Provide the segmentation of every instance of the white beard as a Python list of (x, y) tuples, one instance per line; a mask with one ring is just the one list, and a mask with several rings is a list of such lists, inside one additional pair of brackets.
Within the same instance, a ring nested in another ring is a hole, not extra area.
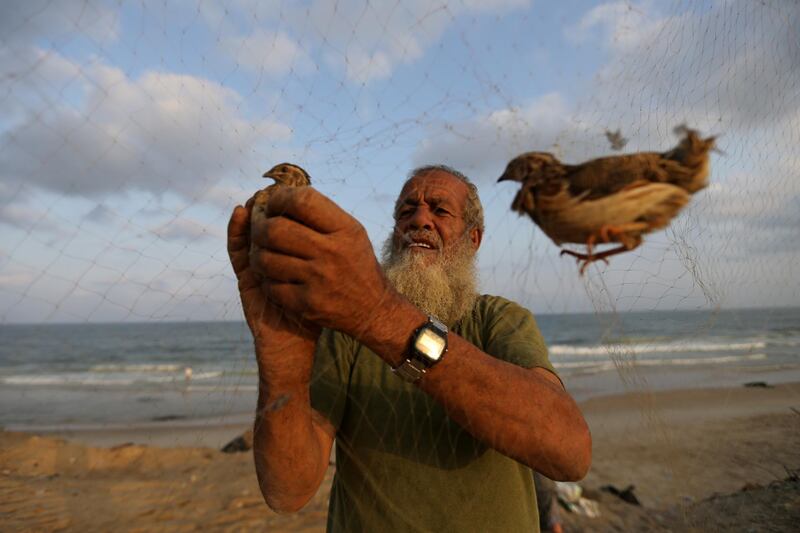
[(464, 237), (445, 250), (441, 251), (431, 264), (427, 264), (430, 259), (427, 253), (414, 252), (408, 248), (395, 248), (391, 234), (384, 244), (381, 264), (388, 280), (395, 289), (424, 312), (436, 317), (447, 325), (451, 327), (473, 310), (477, 296), (478, 278), (476, 264), (476, 254), (473, 249), (469, 234), (465, 233)]

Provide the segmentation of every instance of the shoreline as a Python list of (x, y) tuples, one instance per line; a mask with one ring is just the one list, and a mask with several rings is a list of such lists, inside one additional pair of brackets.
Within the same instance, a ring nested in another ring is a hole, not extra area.
[[(766, 381), (768, 388), (750, 388), (743, 385), (675, 388), (653, 388), (645, 389), (631, 387), (626, 391), (619, 391), (591, 394), (574, 381), (567, 384), (569, 392), (577, 397), (583, 391), (583, 398), (576, 400), (591, 426), (592, 418), (602, 419), (602, 423), (620, 425), (623, 416), (635, 418), (639, 415), (651, 418), (655, 415), (667, 417), (682, 416), (684, 420), (731, 415), (738, 412), (743, 415), (768, 414), (782, 407), (788, 395), (794, 394), (797, 399), (794, 406), (800, 410), (800, 381), (772, 382)], [(40, 425), (10, 424), (0, 427), (0, 431), (24, 433), (70, 440), (89, 446), (108, 447), (129, 443), (161, 447), (206, 447), (218, 449), (251, 426), (254, 415), (248, 411), (217, 416), (196, 417), (169, 416), (163, 421), (148, 420), (125, 423), (85, 423)], [(704, 403), (703, 410), (695, 409), (697, 403)], [(719, 400), (721, 391), (725, 391), (723, 401)]]

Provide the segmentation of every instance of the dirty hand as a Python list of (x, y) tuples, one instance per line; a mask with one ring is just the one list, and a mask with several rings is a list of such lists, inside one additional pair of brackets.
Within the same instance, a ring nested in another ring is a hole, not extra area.
[[(268, 355), (272, 353), (288, 354), (295, 352), (300, 353), (304, 350), (292, 350), (302, 344), (315, 343), (319, 333), (319, 328), (313, 324), (307, 323), (292, 316), (268, 301), (263, 292), (262, 285), (250, 264), (250, 217), (252, 206), (252, 198), (245, 207), (237, 206), (232, 213), (228, 227), (228, 251), (231, 263), (238, 281), (238, 287), (245, 317), (256, 343), (259, 364), (275, 360)], [(311, 360), (302, 360), (293, 365), (280, 365), (281, 368), (290, 368), (295, 371), (310, 372)], [(282, 361), (286, 363), (285, 355), (281, 355)]]
[(386, 300), (397, 295), (389, 286), (380, 268), (365, 230), (361, 224), (327, 197), (310, 187), (277, 189), (269, 198), (267, 218), (254, 228), (253, 242), (255, 246), (249, 263), (265, 279), (263, 285), (264, 293), (270, 302), (305, 321), (346, 333), (357, 339), (369, 327), (370, 319)]

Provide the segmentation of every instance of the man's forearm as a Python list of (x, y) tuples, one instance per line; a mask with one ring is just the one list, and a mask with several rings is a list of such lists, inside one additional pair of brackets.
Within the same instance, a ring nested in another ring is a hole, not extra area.
[(556, 480), (578, 480), (585, 476), (591, 462), (591, 438), (588, 428), (578, 407), (554, 375), (545, 369), (528, 369), (491, 357), (460, 337), (451, 334), (449, 355), (420, 381), (420, 387), (443, 405), (450, 416), (478, 439), (505, 454)]
[[(302, 369), (293, 368), (292, 363), (298, 361), (311, 361), (315, 343), (305, 340), (295, 340), (292, 346), (281, 349), (263, 345), (255, 347), (259, 364), (259, 385), (258, 404), (255, 418), (253, 452), (260, 487), (267, 504), (276, 511), (294, 511), (299, 509), (315, 494), (327, 470), (330, 442), (323, 451), (327, 440), (313, 419), (309, 393), (310, 368)], [(287, 357), (286, 349), (290, 349), (293, 357)]]
[[(420, 388), (442, 404), (450, 416), (478, 439), (499, 451), (555, 479), (565, 480), (582, 478), (588, 469), (591, 458), (591, 435), (578, 407), (554, 375), (543, 369), (526, 369), (490, 356), (457, 335), (450, 333), (448, 352), (440, 364), (427, 373), (419, 383)], [(369, 332), (365, 332), (360, 340), (378, 354), (392, 367), (399, 365), (406, 356), (410, 334), (426, 320), (425, 314), (406, 301), (398, 300), (386, 305), (383, 316), (376, 317)]]

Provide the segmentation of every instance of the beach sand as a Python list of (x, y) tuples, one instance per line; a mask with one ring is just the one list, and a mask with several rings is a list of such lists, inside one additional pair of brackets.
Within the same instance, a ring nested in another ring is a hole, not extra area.
[[(581, 404), (592, 431), (594, 443), (593, 469), (581, 484), (586, 495), (600, 502), (601, 517), (592, 519), (563, 512), (567, 531), (795, 531), (800, 519), (800, 480), (788, 478), (800, 468), (800, 382), (768, 388), (736, 388), (630, 393), (587, 400)], [(261, 500), (250, 453), (224, 454), (215, 447), (246, 429), (241, 426), (170, 427), (166, 424), (155, 428), (36, 435), (10, 432), (0, 432), (0, 531), (194, 531), (324, 531), (333, 465), (316, 497), (300, 512), (289, 516), (272, 513)], [(635, 506), (599, 489), (609, 483), (623, 489), (631, 484), (643, 506)]]

